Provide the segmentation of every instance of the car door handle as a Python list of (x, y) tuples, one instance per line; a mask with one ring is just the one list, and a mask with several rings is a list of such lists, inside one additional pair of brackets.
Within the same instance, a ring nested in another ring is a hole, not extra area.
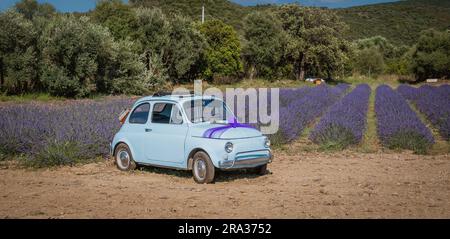
[(151, 132), (152, 130), (153, 129), (147, 128), (146, 127), (145, 132)]

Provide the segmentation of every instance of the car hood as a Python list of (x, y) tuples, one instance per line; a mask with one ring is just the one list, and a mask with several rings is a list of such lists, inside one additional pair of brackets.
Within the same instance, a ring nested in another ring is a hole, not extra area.
[[(254, 128), (248, 127), (233, 127), (229, 125), (225, 124), (201, 123), (192, 125), (191, 130), (191, 135), (195, 137), (201, 137), (219, 139), (236, 139), (243, 138), (258, 137), (263, 136), (261, 132)], [(214, 129), (220, 129), (210, 136), (206, 131), (210, 132)]]

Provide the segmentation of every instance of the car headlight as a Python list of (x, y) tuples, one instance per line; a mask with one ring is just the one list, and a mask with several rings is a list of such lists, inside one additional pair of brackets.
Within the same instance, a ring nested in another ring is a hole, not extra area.
[(229, 142), (228, 141), (225, 145), (225, 150), (227, 153), (231, 153), (233, 150), (233, 143)]
[(270, 140), (267, 138), (266, 138), (264, 142), (264, 147), (269, 148), (271, 144)]

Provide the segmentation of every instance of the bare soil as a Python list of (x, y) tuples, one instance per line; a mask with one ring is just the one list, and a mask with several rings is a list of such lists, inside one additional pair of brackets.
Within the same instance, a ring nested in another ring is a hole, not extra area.
[(407, 153), (388, 153), (364, 154), (348, 152), (340, 153), (298, 153), (291, 155), (277, 152), (267, 175), (259, 176), (243, 172), (220, 172), (216, 184), (206, 185), (199, 185), (194, 182), (189, 172), (152, 168), (148, 167), (132, 172), (120, 172), (111, 161), (80, 166), (41, 170), (22, 169), (4, 163), (0, 171), (0, 218), (7, 218), (261, 218), (450, 218), (450, 156), (420, 156)]

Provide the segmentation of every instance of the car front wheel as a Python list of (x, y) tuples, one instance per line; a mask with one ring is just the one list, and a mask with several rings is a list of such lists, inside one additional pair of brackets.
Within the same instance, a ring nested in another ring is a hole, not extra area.
[(126, 144), (120, 143), (117, 147), (115, 151), (115, 163), (119, 170), (124, 171), (131, 171), (135, 169), (136, 168), (136, 164), (133, 159), (131, 152), (129, 148)]
[(209, 156), (204, 152), (200, 151), (195, 154), (193, 158), (193, 166), (192, 170), (194, 179), (197, 183), (202, 184), (212, 183), (214, 181), (215, 173), (215, 168), (211, 161)]

